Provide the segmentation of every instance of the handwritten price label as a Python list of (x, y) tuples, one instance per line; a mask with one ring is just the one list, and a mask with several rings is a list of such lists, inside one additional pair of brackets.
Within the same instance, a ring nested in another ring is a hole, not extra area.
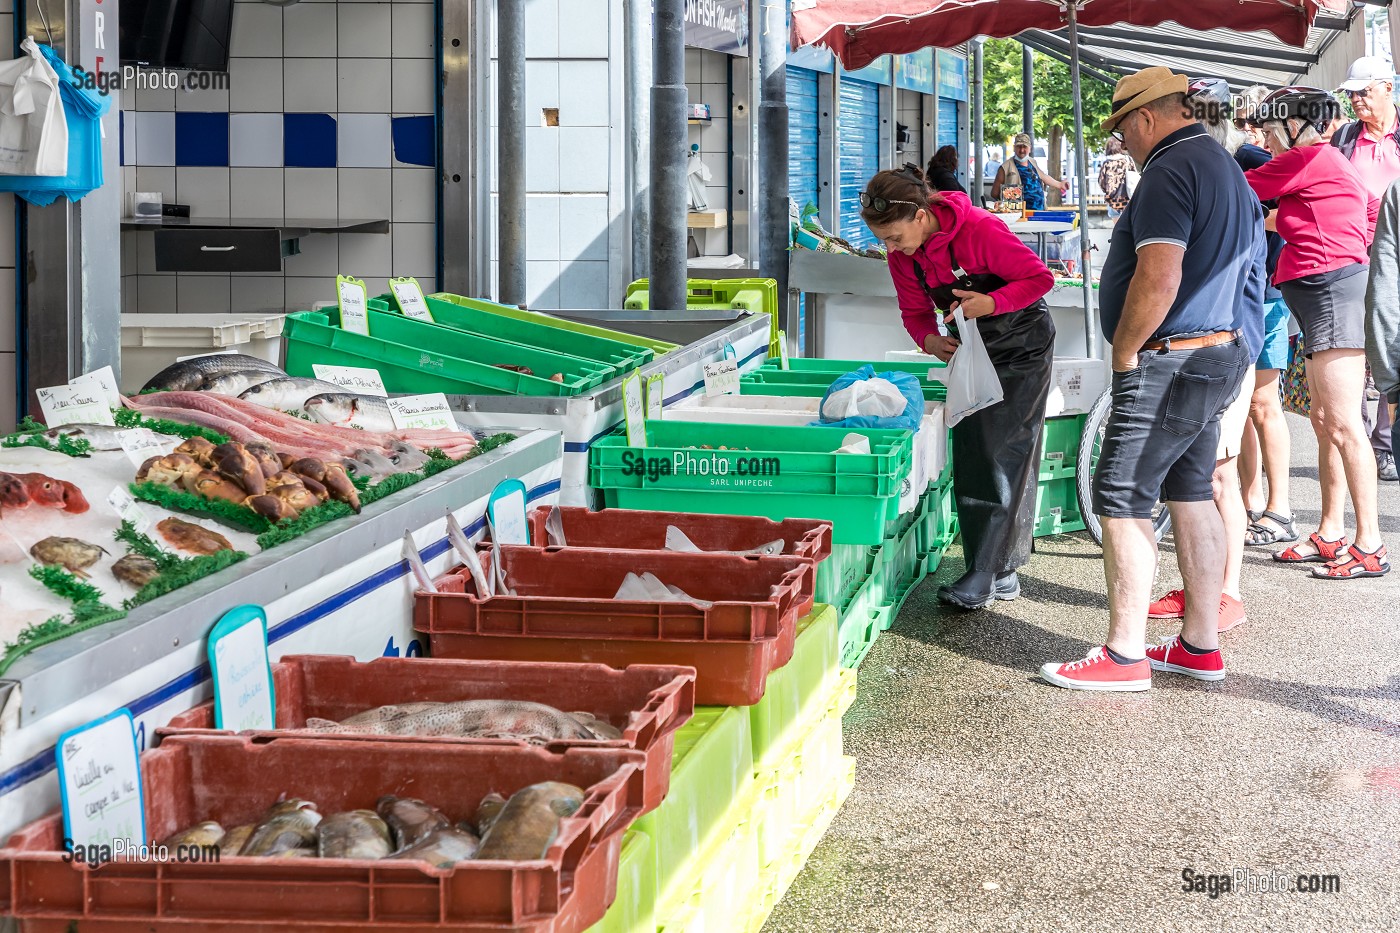
[(377, 370), (368, 368), (335, 366), (319, 364), (313, 364), (313, 371), (316, 378), (342, 387), (352, 393), (382, 397), (387, 397), (388, 393)]
[(739, 391), (740, 383), (740, 375), (737, 363), (732, 360), (724, 360), (717, 362), (704, 364), (704, 375), (705, 393), (707, 397), (712, 397), (729, 394), (735, 394)]
[(214, 676), (216, 727), (235, 731), (275, 729), (275, 704), (267, 649), (265, 613), (261, 607), (249, 605), (231, 610), (216, 624), (210, 634), (208, 652)]
[(431, 393), (429, 394), (388, 399), (390, 413), (396, 428), (400, 430), (457, 430), (457, 425), (444, 393)]
[(112, 845), (118, 838), (138, 846), (146, 841), (144, 801), (138, 748), (132, 716), (126, 708), (63, 734), (56, 746), (57, 766), (66, 836), (77, 846)]
[(118, 408), (122, 406), (122, 397), (112, 367), (108, 365), (75, 378), (69, 381), (69, 385), (89, 388), (101, 392), (110, 408)]
[(390, 278), (388, 284), (401, 312), (407, 317), (417, 320), (434, 323), (433, 317), (427, 306), (421, 287), (414, 277)]
[(91, 424), (114, 425), (114, 419), (103, 389), (99, 386), (89, 384), (58, 386), (38, 389), (37, 393), (46, 426), (51, 428), (72, 424)]
[(340, 312), (341, 329), (365, 335), (369, 334), (367, 310), (367, 291), (364, 281), (341, 275), (336, 278), (338, 303)]
[(647, 418), (654, 420), (661, 420), (664, 412), (664, 375), (658, 373), (649, 377), (646, 384), (647, 408)]
[(154, 456), (164, 456), (172, 452), (179, 442), (163, 439), (148, 428), (135, 428), (120, 432), (118, 436), (123, 450), (134, 465), (139, 467), (148, 459)]
[(647, 442), (645, 426), (646, 408), (643, 397), (642, 382), (638, 370), (623, 379), (623, 397), (625, 426), (629, 447), (647, 447)]

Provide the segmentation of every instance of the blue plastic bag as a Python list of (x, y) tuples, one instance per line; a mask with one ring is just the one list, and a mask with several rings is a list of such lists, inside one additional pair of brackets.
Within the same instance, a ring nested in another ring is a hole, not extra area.
[[(812, 425), (874, 429), (894, 429), (916, 431), (920, 428), (924, 412), (924, 397), (922, 387), (917, 377), (907, 372), (891, 371), (878, 374), (878, 378), (884, 379), (896, 386), (908, 402), (902, 414), (894, 417), (860, 416), (834, 421), (819, 420)], [(855, 371), (844, 375), (833, 382), (821, 400), (819, 411), (824, 410), (828, 399), (835, 393), (862, 381), (877, 378), (873, 365), (866, 365)]]
[(59, 89), (68, 129), (68, 174), (64, 176), (28, 176), (8, 175), (0, 176), (0, 191), (11, 191), (33, 204), (43, 206), (53, 203), (61, 195), (75, 202), (104, 183), (100, 119), (110, 110), (111, 98), (96, 91), (78, 87), (74, 71), (47, 45), (39, 44), (38, 48), (59, 75)]

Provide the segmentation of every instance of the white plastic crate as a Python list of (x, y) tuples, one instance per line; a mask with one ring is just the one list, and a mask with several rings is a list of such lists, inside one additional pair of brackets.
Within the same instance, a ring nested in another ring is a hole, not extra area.
[(224, 314), (132, 313), (121, 315), (121, 369), (120, 388), (124, 393), (134, 394), (154, 375), (181, 357), (210, 353), (232, 352), (251, 355), (281, 366), (282, 360), (282, 333), (285, 314)]

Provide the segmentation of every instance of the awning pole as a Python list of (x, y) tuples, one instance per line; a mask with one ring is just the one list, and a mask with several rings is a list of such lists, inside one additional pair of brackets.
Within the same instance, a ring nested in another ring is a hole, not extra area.
[(1083, 297), (1085, 320), (1086, 358), (1094, 358), (1098, 343), (1098, 328), (1093, 303), (1091, 252), (1087, 206), (1088, 194), (1088, 160), (1085, 146), (1081, 84), (1078, 25), (1076, 3), (1072, 0), (1067, 6), (1071, 51), (1071, 76), (1077, 159), (1081, 256), (1081, 270), (1083, 277)]

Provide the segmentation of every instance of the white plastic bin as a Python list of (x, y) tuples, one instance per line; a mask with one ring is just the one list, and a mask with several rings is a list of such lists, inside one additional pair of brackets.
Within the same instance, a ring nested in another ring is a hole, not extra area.
[(257, 357), (278, 365), (282, 364), (282, 333), (285, 314), (222, 314), (133, 313), (121, 315), (121, 390), (128, 394), (136, 393), (153, 376), (179, 358), (207, 353), (241, 353)]

